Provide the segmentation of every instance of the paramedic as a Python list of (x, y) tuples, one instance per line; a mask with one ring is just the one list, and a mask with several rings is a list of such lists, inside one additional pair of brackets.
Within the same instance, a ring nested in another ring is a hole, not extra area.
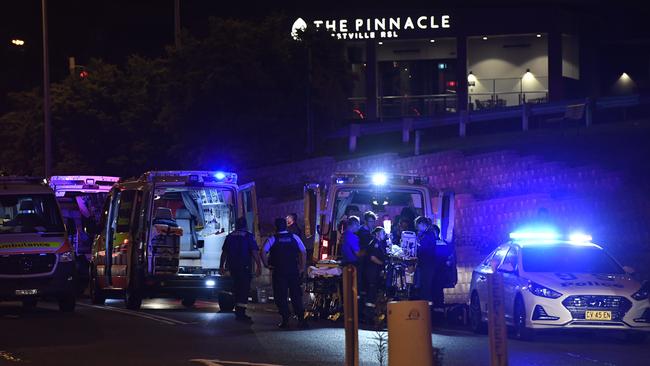
[(307, 328), (308, 326), (304, 317), (302, 290), (300, 285), (301, 277), (305, 270), (306, 258), (306, 251), (304, 245), (298, 236), (287, 231), (286, 219), (281, 218), (275, 219), (276, 234), (268, 238), (262, 249), (262, 259), (266, 267), (272, 270), (272, 277), (273, 291), (275, 302), (282, 319), (279, 328), (284, 329), (289, 327), (290, 314), (287, 297), (290, 295), (294, 313), (298, 318), (301, 328)]
[(428, 301), (431, 306), (434, 299), (434, 289), (436, 270), (436, 247), (437, 237), (429, 219), (420, 215), (415, 221), (415, 225), (417, 229), (418, 233), (417, 237), (419, 245), (418, 252), (418, 263), (417, 267), (419, 272), (420, 284), (420, 299)]
[(368, 323), (373, 323), (376, 312), (377, 291), (381, 282), (381, 274), (385, 267), (385, 263), (387, 255), (387, 235), (383, 227), (375, 227), (372, 232), (373, 238), (370, 243), (367, 255), (368, 259), (364, 267), (364, 274), (366, 292), (365, 307), (365, 318)]
[(229, 271), (233, 281), (233, 290), (236, 302), (235, 313), (237, 320), (248, 322), (252, 321), (250, 317), (245, 314), (252, 280), (252, 262), (255, 260), (256, 276), (260, 276), (261, 272), (261, 263), (258, 246), (255, 240), (254, 235), (246, 230), (247, 224), (245, 217), (241, 217), (236, 220), (235, 226), (235, 230), (227, 236), (223, 245), (220, 267), (220, 271), (223, 275), (227, 269)]

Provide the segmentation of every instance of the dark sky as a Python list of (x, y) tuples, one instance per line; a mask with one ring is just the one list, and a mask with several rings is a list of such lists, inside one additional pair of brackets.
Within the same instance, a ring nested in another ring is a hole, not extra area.
[[(134, 53), (154, 57), (164, 53), (164, 46), (173, 43), (173, 0), (49, 0), (50, 60), (53, 82), (66, 75), (68, 56), (75, 56), (78, 64), (82, 65), (91, 57), (98, 57), (113, 63), (122, 63), (127, 56)], [(209, 16), (256, 18), (275, 12), (283, 13), (289, 16), (321, 14), (336, 15), (345, 13), (362, 14), (369, 11), (389, 11), (409, 9), (445, 8), (483, 6), (513, 6), (520, 7), (553, 6), (581, 11), (611, 14), (611, 29), (630, 33), (630, 38), (641, 29), (646, 29), (644, 19), (637, 21), (629, 20), (629, 14), (641, 15), (640, 7), (631, 1), (557, 0), (552, 1), (526, 0), (513, 1), (505, 0), (480, 1), (446, 0), (413, 1), (405, 0), (381, 1), (301, 1), (271, 0), (261, 1), (181, 0), (182, 25), (196, 35), (206, 31)], [(41, 33), (40, 0), (20, 0), (5, 3), (0, 14), (0, 66), (4, 71), (0, 76), (0, 92), (13, 89), (31, 87), (39, 84), (41, 75)], [(12, 38), (25, 39), (26, 45), (18, 50), (9, 43)], [(637, 30), (627, 28), (637, 26)]]

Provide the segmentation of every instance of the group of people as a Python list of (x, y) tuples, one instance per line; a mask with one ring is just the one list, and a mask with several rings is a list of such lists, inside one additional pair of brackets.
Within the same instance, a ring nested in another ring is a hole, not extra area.
[(363, 224), (358, 216), (348, 216), (343, 223), (341, 241), (342, 265), (354, 265), (358, 271), (358, 286), (360, 297), (360, 303), (363, 307), (365, 320), (370, 321), (374, 318), (378, 291), (382, 282), (382, 272), (385, 268), (388, 249), (392, 243), (399, 244), (399, 238), (402, 232), (414, 227), (417, 232), (418, 249), (417, 260), (417, 273), (419, 293), (418, 298), (429, 302), (433, 309), (444, 307), (444, 296), (443, 292), (446, 282), (446, 273), (451, 264), (453, 254), (446, 243), (440, 239), (440, 229), (428, 218), (422, 216), (415, 218), (411, 224), (405, 220), (400, 220), (400, 224), (393, 233), (386, 233), (384, 227), (377, 225), (377, 215), (369, 211), (363, 214)]
[(223, 245), (220, 269), (222, 274), (228, 271), (233, 281), (233, 291), (235, 299), (235, 315), (237, 320), (251, 323), (252, 319), (246, 313), (248, 298), (251, 287), (252, 274), (259, 276), (262, 270), (262, 265), (271, 270), (274, 300), (282, 319), (278, 326), (283, 329), (288, 328), (291, 315), (288, 302), (288, 294), (291, 298), (293, 311), (298, 318), (299, 328), (307, 328), (308, 325), (304, 318), (303, 297), (301, 285), (301, 279), (307, 265), (308, 251), (301, 238), (302, 234), (298, 226), (295, 214), (291, 214), (284, 218), (275, 219), (275, 234), (269, 237), (260, 251), (253, 234), (248, 231), (246, 219), (242, 217), (236, 220), (235, 230), (227, 236)]
[[(418, 241), (417, 275), (419, 286), (419, 298), (430, 302), (433, 308), (441, 308), (444, 304), (445, 271), (451, 264), (452, 254), (445, 242), (440, 239), (440, 229), (428, 218), (421, 216), (414, 219), (413, 223), (401, 222), (396, 232), (387, 233), (382, 225), (377, 225), (378, 216), (374, 213), (369, 211), (363, 214), (363, 224), (359, 217), (353, 215), (345, 218), (341, 226), (341, 240), (340, 244), (341, 262), (343, 266), (352, 265), (358, 268), (358, 291), (365, 320), (371, 321), (375, 317), (378, 293), (382, 287), (382, 274), (386, 267), (389, 246), (394, 242), (399, 244), (399, 235), (410, 227), (416, 228)], [(301, 285), (302, 277), (313, 254), (313, 248), (306, 248), (294, 213), (284, 218), (275, 219), (275, 234), (269, 237), (260, 251), (253, 234), (248, 231), (246, 219), (242, 217), (236, 220), (236, 230), (229, 234), (224, 242), (220, 269), (222, 273), (229, 272), (233, 280), (233, 291), (236, 303), (235, 314), (237, 320), (248, 322), (253, 321), (246, 313), (248, 299), (253, 274), (260, 276), (263, 266), (271, 270), (274, 300), (282, 319), (278, 326), (283, 329), (288, 328), (291, 317), (287, 296), (291, 297), (293, 312), (297, 316), (300, 328), (308, 328), (304, 316), (303, 295)]]

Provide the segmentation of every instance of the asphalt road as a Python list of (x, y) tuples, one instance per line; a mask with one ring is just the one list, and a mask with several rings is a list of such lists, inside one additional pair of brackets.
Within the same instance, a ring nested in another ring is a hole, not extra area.
[[(311, 329), (282, 331), (275, 328), (278, 318), (271, 307), (258, 307), (252, 314), (256, 323), (249, 325), (236, 322), (232, 314), (218, 314), (218, 306), (210, 302), (198, 302), (194, 309), (185, 309), (179, 302), (170, 300), (147, 300), (141, 312), (126, 311), (121, 301), (113, 301), (103, 307), (93, 306), (82, 300), (75, 313), (68, 314), (60, 313), (54, 304), (42, 303), (35, 309), (26, 312), (16, 303), (0, 303), (0, 365), (253, 365), (342, 365), (344, 357), (344, 333), (339, 325), (326, 322), (311, 323)], [(629, 345), (616, 335), (590, 334), (540, 335), (535, 342), (508, 341), (510, 365), (650, 365), (650, 343)], [(432, 337), (434, 346), (441, 349), (443, 365), (488, 365), (488, 337), (475, 335), (464, 329), (450, 327), (436, 330)], [(360, 331), (360, 365), (378, 365), (376, 333), (372, 331)]]

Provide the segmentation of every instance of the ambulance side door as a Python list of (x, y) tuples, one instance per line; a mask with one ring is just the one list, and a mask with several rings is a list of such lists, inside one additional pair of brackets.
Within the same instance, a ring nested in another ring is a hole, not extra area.
[(454, 288), (458, 282), (457, 265), (457, 257), (455, 248), (454, 237), (455, 207), (455, 196), (454, 192), (448, 191), (443, 191), (439, 193), (438, 200), (438, 208), (437, 206), (438, 217), (435, 221), (441, 231), (440, 238), (447, 244), (446, 251), (449, 255), (450, 266), (446, 266), (445, 284), (445, 288)]
[(321, 189), (319, 184), (312, 184), (314, 183), (305, 185), (304, 190), (304, 234), (305, 244), (308, 248), (310, 243), (314, 249), (313, 252), (312, 261), (316, 262), (320, 259), (319, 256), (320, 242), (323, 218), (321, 214)]
[(258, 208), (257, 204), (256, 187), (254, 182), (253, 182), (238, 186), (238, 216), (246, 218), (248, 227), (247, 230), (255, 235), (256, 242), (260, 245), (261, 240), (259, 226)]

